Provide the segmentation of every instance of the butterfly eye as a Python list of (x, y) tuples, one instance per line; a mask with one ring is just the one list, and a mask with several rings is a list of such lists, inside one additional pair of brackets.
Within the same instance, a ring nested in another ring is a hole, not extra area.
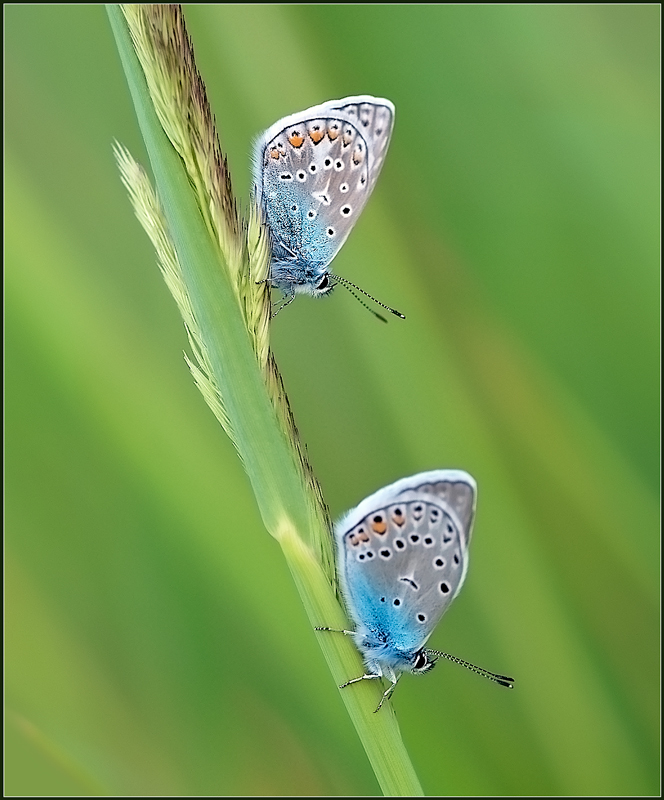
[(325, 274), (317, 286), (317, 290), (323, 290), (328, 287), (329, 283), (329, 276)]
[(414, 670), (422, 670), (427, 666), (428, 662), (427, 658), (424, 652), (421, 652), (417, 654), (415, 662), (413, 666)]

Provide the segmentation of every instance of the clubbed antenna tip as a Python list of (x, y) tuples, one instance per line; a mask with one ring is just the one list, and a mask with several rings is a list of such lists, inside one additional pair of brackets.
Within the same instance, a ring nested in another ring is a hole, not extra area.
[(379, 319), (386, 323), (387, 321), (383, 316), (373, 310), (365, 303), (352, 291), (351, 287), (360, 292), (382, 307), (401, 319), (405, 319), (405, 315), (381, 302), (355, 284), (348, 280), (339, 276), (330, 273), (330, 277), (335, 280), (347, 289), (359, 302)]
[(472, 664), (457, 657), (440, 651), (432, 650), (426, 650), (426, 655), (434, 661), (440, 658), (444, 658), (462, 666), (479, 675), (499, 684), (507, 688), (513, 689), (514, 679), (510, 677), (494, 673)]

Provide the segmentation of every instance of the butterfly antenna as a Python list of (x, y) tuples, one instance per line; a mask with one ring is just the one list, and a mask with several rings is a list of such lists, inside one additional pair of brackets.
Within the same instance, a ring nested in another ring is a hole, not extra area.
[(374, 311), (352, 292), (351, 287), (360, 292), (382, 307), (401, 319), (405, 319), (405, 315), (383, 303), (355, 284), (348, 280), (339, 276), (330, 273), (330, 277), (334, 279), (342, 285), (363, 305), (376, 316), (385, 322), (387, 321), (381, 315)]
[(351, 293), (353, 297), (371, 313), (380, 320), (387, 324), (388, 320), (380, 314), (370, 307), (349, 287), (342, 283), (343, 286)]
[(434, 662), (438, 658), (444, 658), (462, 666), (479, 675), (497, 683), (507, 688), (513, 688), (514, 679), (510, 677), (497, 674), (488, 671), (452, 655), (439, 651), (427, 649), (425, 652), (428, 657), (433, 657)]

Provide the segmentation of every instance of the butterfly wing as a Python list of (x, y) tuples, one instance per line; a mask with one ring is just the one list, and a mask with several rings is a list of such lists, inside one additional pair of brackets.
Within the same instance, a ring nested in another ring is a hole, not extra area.
[(338, 524), (336, 530), (342, 588), (358, 631), (384, 641), (400, 652), (414, 653), (422, 647), (463, 584), (468, 564), (468, 545), (475, 507), (476, 484), (468, 474), (460, 471), (438, 470), (406, 478), (381, 490), (363, 501)]
[(331, 105), (361, 133), (367, 145), (367, 151), (369, 163), (368, 170), (368, 184), (367, 197), (372, 192), (383, 165), (393, 130), (395, 115), (394, 105), (388, 100), (366, 96), (357, 96), (338, 101), (331, 101)]
[(394, 107), (390, 101), (366, 96), (357, 96), (322, 104), (285, 118), (271, 126), (258, 140), (255, 153), (255, 174), (256, 198), (263, 206), (273, 238), (273, 261), (288, 263), (301, 270), (300, 279), (315, 284), (345, 241), (368, 199), (384, 161), (394, 122)]

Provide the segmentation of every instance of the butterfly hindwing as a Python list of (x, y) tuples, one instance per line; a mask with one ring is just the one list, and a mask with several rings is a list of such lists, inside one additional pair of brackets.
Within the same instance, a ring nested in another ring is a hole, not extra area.
[(432, 500), (417, 499), (375, 510), (344, 536), (345, 578), (356, 621), (368, 629), (388, 632), (393, 642), (399, 649), (416, 650), (424, 644), (461, 586), (465, 567), (465, 555), (458, 523), (440, 504)]

